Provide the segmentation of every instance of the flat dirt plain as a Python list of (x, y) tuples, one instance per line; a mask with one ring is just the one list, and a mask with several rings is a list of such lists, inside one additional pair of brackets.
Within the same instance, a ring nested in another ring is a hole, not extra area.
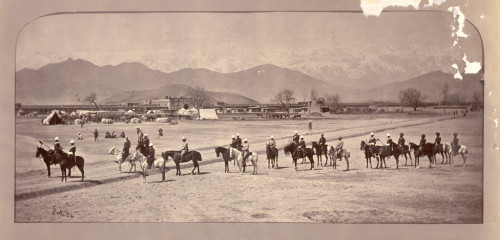
[[(40, 119), (16, 118), (15, 222), (309, 222), (332, 223), (483, 223), (483, 113), (473, 113), (466, 116), (427, 114), (416, 115), (403, 113), (398, 114), (345, 115), (313, 119), (313, 131), (307, 129), (308, 120), (203, 121), (186, 120), (174, 125), (151, 123), (133, 124), (117, 123), (109, 125), (89, 124), (83, 127), (71, 125), (41, 126)], [(444, 142), (451, 142), (453, 131), (459, 134), (460, 143), (466, 145), (469, 151), (466, 166), (461, 168), (462, 157), (455, 158), (454, 165), (441, 164), (441, 156), (437, 156), (438, 166), (430, 169), (428, 159), (420, 159), (420, 169), (406, 164), (403, 156), (398, 170), (393, 156), (387, 160), (387, 169), (383, 170), (367, 168), (363, 153), (360, 149), (360, 140), (368, 138), (371, 130), (381, 139), (385, 139), (388, 132), (396, 142), (400, 132), (404, 132), (406, 141), (418, 142), (422, 133), (426, 133), (428, 142), (434, 141), (436, 131), (440, 131)], [(189, 163), (183, 164), (182, 176), (176, 178), (173, 161), (169, 161), (166, 181), (162, 182), (158, 170), (150, 170), (145, 184), (139, 172), (128, 173), (128, 165), (123, 166), (124, 173), (120, 173), (114, 157), (106, 153), (113, 146), (122, 147), (123, 139), (103, 139), (105, 131), (126, 132), (133, 144), (137, 141), (136, 127), (141, 127), (150, 137), (155, 146), (158, 158), (161, 151), (176, 150), (181, 146), (180, 137), (187, 136), (191, 149), (202, 152), (201, 175), (190, 175), (191, 167)], [(344, 137), (345, 147), (351, 151), (350, 171), (345, 171), (346, 164), (343, 160), (335, 171), (331, 166), (316, 166), (309, 171), (309, 164), (298, 164), (298, 171), (294, 171), (291, 158), (283, 154), (283, 146), (291, 140), (294, 130), (304, 135), (309, 148), (311, 141), (318, 141), (320, 133), (325, 133), (327, 144), (334, 144), (339, 135)], [(85, 180), (80, 183), (80, 172), (75, 168), (67, 183), (61, 183), (59, 166), (52, 166), (52, 176), (48, 179), (46, 167), (42, 160), (35, 158), (38, 139), (52, 146), (55, 135), (59, 137), (64, 148), (68, 150), (70, 139), (75, 139), (78, 154), (85, 158)], [(224, 173), (224, 161), (216, 156), (213, 148), (230, 144), (230, 136), (238, 132), (244, 138), (248, 138), (252, 151), (259, 152), (258, 175), (251, 175), (251, 165), (243, 174), (230, 162), (230, 173)], [(268, 169), (264, 152), (266, 140), (273, 134), (280, 150), (279, 169)], [(159, 126), (164, 129), (164, 138), (156, 139)], [(92, 133), (97, 128), (100, 134), (98, 141), (94, 141)], [(85, 139), (76, 141), (79, 131)]]

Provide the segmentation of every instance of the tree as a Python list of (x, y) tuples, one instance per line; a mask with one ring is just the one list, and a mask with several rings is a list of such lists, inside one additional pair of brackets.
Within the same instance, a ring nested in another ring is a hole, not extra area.
[(400, 100), (402, 104), (411, 106), (416, 112), (417, 108), (423, 104), (423, 100), (427, 97), (421, 94), (420, 90), (418, 90), (414, 88), (407, 88), (409, 89), (401, 90), (400, 93)]
[(474, 92), (472, 96), (472, 102), (473, 104), (472, 109), (475, 111), (479, 111), (481, 103), (481, 93), (479, 92)]
[(99, 109), (99, 108), (96, 102), (97, 97), (96, 93), (92, 92), (89, 96), (86, 96), (83, 100), (84, 103), (93, 104), (94, 104), (97, 109)]
[(318, 97), (318, 91), (317, 93), (316, 89), (312, 88), (310, 92), (310, 99), (311, 101), (315, 101)]
[(340, 96), (337, 94), (333, 94), (325, 96), (325, 105), (327, 105), (328, 106), (330, 111), (336, 112), (340, 110), (341, 107), (340, 102)]
[(285, 109), (286, 112), (289, 113), (291, 105), (296, 99), (294, 96), (294, 92), (292, 90), (288, 89), (284, 89), (281, 91), (275, 96), (274, 101), (278, 103), (281, 103)]
[(448, 103), (449, 93), (449, 87), (448, 83), (445, 83), (443, 87), (442, 94), (442, 102), (443, 104), (447, 104)]
[(209, 97), (207, 92), (201, 87), (196, 87), (195, 90), (193, 98), (193, 102), (194, 106), (198, 109), (200, 109), (204, 108), (209, 105), (210, 101), (210, 97)]

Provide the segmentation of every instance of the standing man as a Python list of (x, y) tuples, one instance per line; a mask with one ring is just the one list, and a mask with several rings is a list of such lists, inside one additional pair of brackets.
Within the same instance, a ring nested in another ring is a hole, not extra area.
[(131, 146), (130, 139), (129, 141), (128, 137), (129, 136), (125, 137), (124, 146), (123, 145), (122, 156), (122, 161), (124, 161), (127, 157), (129, 154), (129, 150)]
[(239, 135), (239, 133), (236, 133), (236, 140), (235, 138), (236, 144), (236, 148), (240, 151), (242, 151), (242, 140)]
[(183, 161), (184, 157), (185, 154), (189, 151), (188, 144), (188, 143), (185, 136), (183, 136), (182, 139), (183, 145), (182, 143), (181, 152), (181, 162)]
[(74, 140), (70, 140), (70, 146), (69, 150), (70, 154), (70, 160), (71, 158), (76, 165), (76, 148)]
[(143, 143), (144, 134), (143, 133), (141, 129), (139, 129), (138, 139), (138, 143)]
[(292, 141), (295, 142), (295, 143), (298, 147), (300, 140), (300, 136), (299, 136), (297, 131), (296, 130), (292, 138)]
[(157, 139), (160, 139), (158, 138), (163, 137), (163, 129), (160, 127), (158, 131), (158, 135)]
[(405, 144), (404, 133), (400, 133), (400, 138), (398, 140), (398, 145), (400, 148), (404, 147)]
[(374, 133), (372, 131), (368, 142), (370, 144), (368, 145), (375, 146), (376, 144), (377, 139), (374, 137)]
[(94, 140), (97, 141), (98, 139), (98, 131), (99, 130), (95, 129), (94, 134)]
[(310, 120), (308, 125), (309, 129), (309, 132), (312, 132), (312, 120)]

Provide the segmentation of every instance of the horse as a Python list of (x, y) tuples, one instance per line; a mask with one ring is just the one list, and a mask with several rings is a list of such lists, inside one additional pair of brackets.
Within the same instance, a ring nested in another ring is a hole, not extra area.
[(36, 155), (36, 158), (42, 157), (44, 162), (46, 165), (48, 173), (48, 175), (49, 179), (51, 174), (50, 169), (50, 164), (52, 164), (56, 165), (57, 163), (54, 158), (53, 154), (48, 154), (50, 153), (41, 147), (37, 147)]
[[(243, 156), (242, 152), (236, 149), (231, 147), (230, 149), (229, 147), (230, 156), (231, 158), (235, 158), (237, 162), (238, 168), (239, 166), (239, 172), (241, 175), (242, 171), (242, 166), (244, 166), (244, 163)], [(254, 168), (252, 174), (257, 174), (257, 168), (258, 154), (255, 152), (250, 152), (246, 160), (250, 160), (251, 161)]]
[(366, 163), (366, 168), (368, 168), (368, 163), (370, 163), (370, 168), (372, 168), (372, 165), (371, 158), (374, 157), (377, 159), (377, 167), (375, 168), (378, 168), (379, 164), (379, 156), (381, 148), (381, 146), (371, 146), (367, 144), (367, 141), (361, 139), (360, 150), (364, 151), (365, 155)]
[(266, 145), (266, 151), (268, 162), (268, 168), (270, 168), (272, 162), (272, 168), (274, 169), (276, 165), (276, 169), (278, 169), (278, 156), (279, 152), (277, 148), (271, 148), (271, 147), (268, 142)]
[(183, 159), (181, 161), (181, 152), (179, 151), (167, 151), (162, 153), (162, 157), (166, 159), (170, 157), (174, 160), (176, 167), (176, 176), (181, 176), (180, 166), (180, 162), (181, 163), (192, 161), (194, 166), (192, 171), (191, 174), (195, 174), (194, 171), (195, 169), (199, 170), (197, 171), (198, 175), (200, 173), (198, 161), (202, 161), (202, 159), (201, 154), (197, 151), (190, 151), (185, 154)]
[[(67, 177), (70, 176), (71, 171), (71, 167), (72, 168), (76, 165), (82, 174), (81, 182), (84, 178), (84, 168), (83, 170), (84, 164), (84, 158), (80, 156), (76, 156), (76, 159), (70, 159), (72, 158), (69, 154), (65, 153), (59, 153), (56, 151), (54, 151), (54, 160), (55, 158), (57, 163), (58, 162), (60, 166), (62, 175), (61, 178), (61, 182), (65, 182), (67, 181)], [(66, 176), (66, 172), (67, 168), (69, 172)]]
[(153, 169), (159, 168), (162, 174), (162, 180), (160, 181), (165, 181), (165, 173), (167, 169), (166, 164), (168, 160), (168, 156), (167, 156), (162, 153), (162, 157), (161, 158), (153, 159), (149, 159), (143, 155), (137, 152), (134, 155), (134, 159), (141, 162), (141, 167), (143, 172), (143, 176), (144, 182), (146, 182), (147, 170), (149, 169)]
[(453, 167), (453, 158), (459, 154), (462, 156), (463, 160), (462, 168), (463, 167), (464, 167), (466, 163), (466, 155), (468, 154), (468, 150), (466, 146), (464, 145), (459, 145), (459, 147), (457, 151), (456, 152), (451, 149), (450, 147), (449, 153), (450, 159), (450, 163)]
[[(435, 156), (437, 154), (441, 154), (442, 158), (442, 160), (441, 164), (445, 163), (447, 164), (449, 163), (449, 159), (450, 157), (448, 153), (450, 152), (451, 148), (448, 142), (443, 143), (445, 144), (440, 144), (436, 146), (435, 152)], [(446, 158), (446, 162), (444, 162), (445, 160)]]
[(305, 154), (302, 154), (302, 156), (298, 156), (300, 155), (296, 145), (294, 142), (288, 143), (290, 144), (285, 145), (284, 150), (285, 155), (287, 154), (291, 154), (293, 162), (295, 166), (295, 172), (297, 169), (297, 159), (300, 157), (305, 158), (303, 157), (307, 157), (309, 159), (311, 166), (310, 170), (312, 170), (314, 167), (314, 162), (313, 158), (314, 152), (312, 149), (308, 148), (305, 149)]
[(350, 152), (348, 149), (344, 148), (338, 153), (333, 146), (330, 146), (328, 153), (329, 153), (331, 161), (333, 164), (333, 169), (336, 169), (337, 163), (337, 159), (340, 159), (340, 161), (343, 157), (346, 161), (347, 165), (346, 171), (350, 170), (349, 169), (349, 162)]
[(324, 166), (327, 166), (328, 160), (328, 145), (326, 145), (326, 144), (322, 146), (317, 143), (318, 142), (312, 141), (312, 147), (315, 151), (316, 157), (317, 155), (317, 166), (320, 165), (322, 165), (322, 155), (324, 155), (326, 160)]
[(229, 149), (228, 149), (224, 147), (219, 147), (215, 148), (216, 157), (220, 157), (221, 154), (224, 160), (225, 166), (225, 173), (229, 173), (229, 161), (232, 160), (230, 156)]
[(116, 158), (115, 162), (118, 163), (119, 167), (119, 171), (122, 172), (122, 171), (121, 167), (122, 163), (127, 162), (130, 164), (130, 167), (129, 171), (130, 173), (133, 167), (135, 172), (136, 170), (136, 161), (134, 157), (133, 159), (132, 153), (129, 153), (127, 157), (124, 160), (122, 156), (123, 152), (120, 151), (113, 146), (109, 151), (108, 153), (116, 156)]
[(416, 168), (419, 164), (419, 158), (423, 156), (427, 156), (429, 160), (429, 168), (432, 168), (433, 162), (435, 166), (435, 145), (432, 143), (426, 143), (420, 150), (420, 147), (411, 141), (410, 144), (409, 142), (410, 148), (414, 150), (415, 162), (415, 166)]
[(139, 151), (142, 155), (147, 156), (149, 151), (148, 147), (150, 146), (145, 146), (144, 144), (140, 143), (138, 143), (136, 147), (136, 150), (140, 150)]
[(399, 155), (404, 155), (405, 159), (405, 165), (403, 166), (407, 166), (407, 165), (408, 155), (410, 159), (410, 166), (413, 165), (412, 159), (410, 151), (410, 147), (408, 145), (404, 145), (400, 146), (401, 145), (397, 144), (393, 147), (396, 148), (397, 148), (399, 152)]

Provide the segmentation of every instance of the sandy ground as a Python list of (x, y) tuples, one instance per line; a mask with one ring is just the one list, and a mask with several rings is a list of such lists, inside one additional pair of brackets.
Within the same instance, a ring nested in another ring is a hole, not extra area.
[[(292, 160), (281, 155), (279, 169), (268, 169), (266, 159), (261, 155), (258, 164), (259, 175), (250, 175), (251, 166), (245, 174), (240, 175), (232, 164), (230, 173), (224, 174), (224, 163), (220, 161), (200, 166), (201, 175), (186, 175), (190, 170), (184, 168), (182, 177), (175, 177), (175, 172), (171, 170), (167, 173), (167, 181), (159, 182), (161, 176), (154, 174), (148, 177), (148, 183), (143, 183), (142, 178), (124, 180), (16, 201), (16, 222), (317, 222), (340, 223), (482, 223), (483, 195), (482, 119), (480, 114), (438, 122), (435, 117), (427, 117), (428, 124), (411, 127), (397, 128), (389, 131), (394, 137), (404, 131), (407, 141), (418, 141), (420, 134), (424, 133), (429, 136), (427, 141), (433, 141), (435, 131), (440, 130), (444, 141), (451, 141), (453, 131), (458, 131), (461, 143), (469, 148), (466, 167), (459, 167), (463, 160), (457, 159), (454, 167), (439, 164), (436, 168), (428, 169), (428, 160), (422, 159), (418, 169), (413, 166), (404, 166), (404, 159), (400, 165), (400, 169), (396, 171), (394, 158), (387, 160), (388, 170), (366, 169), (363, 154), (359, 149), (360, 137), (346, 138), (345, 144), (352, 154), (349, 171), (344, 171), (346, 164), (343, 160), (337, 170), (319, 166), (310, 172), (308, 164), (298, 164), (299, 171), (293, 171)], [(214, 158), (213, 150), (208, 153), (214, 145), (227, 145), (225, 138), (236, 130), (243, 136), (251, 136), (251, 141), (264, 142), (271, 131), (280, 141), (281, 147), (295, 129), (304, 132), (308, 121), (188, 121), (175, 126), (162, 126), (168, 136), (189, 135), (192, 142), (201, 148), (207, 147), (207, 158)], [(47, 178), (43, 163), (34, 158), (34, 145), (29, 145), (33, 139), (40, 138), (50, 142), (54, 133), (65, 139), (75, 135), (80, 129), (73, 126), (53, 126), (41, 128), (28, 121), (19, 121), (16, 130), (16, 194), (28, 181), (48, 182), (45, 184), (79, 184), (74, 182), (60, 183), (57, 177), (61, 174), (55, 170), (53, 178)], [(326, 120), (313, 120), (314, 131), (307, 136), (316, 140), (318, 133), (325, 131), (328, 138), (355, 133), (406, 122), (411, 123), (414, 117), (402, 115), (396, 118), (381, 116), (371, 119), (367, 116)], [(112, 144), (118, 145), (121, 140), (115, 139), (100, 140), (99, 144), (90, 141), (90, 134), (96, 125), (85, 126), (85, 141), (77, 141), (88, 164), (88, 179), (98, 178), (93, 173), (102, 165), (120, 175), (110, 156), (103, 154)], [(149, 133), (162, 151), (176, 144), (176, 140), (167, 138), (155, 140), (156, 134)], [(117, 124), (110, 126), (99, 125), (102, 134), (108, 129), (127, 129), (126, 134), (134, 134), (134, 126)], [(143, 128), (148, 132), (153, 132), (159, 126), (143, 124)], [(382, 138), (386, 134), (381, 132), (376, 134)], [(209, 132), (212, 140), (206, 141)]]

